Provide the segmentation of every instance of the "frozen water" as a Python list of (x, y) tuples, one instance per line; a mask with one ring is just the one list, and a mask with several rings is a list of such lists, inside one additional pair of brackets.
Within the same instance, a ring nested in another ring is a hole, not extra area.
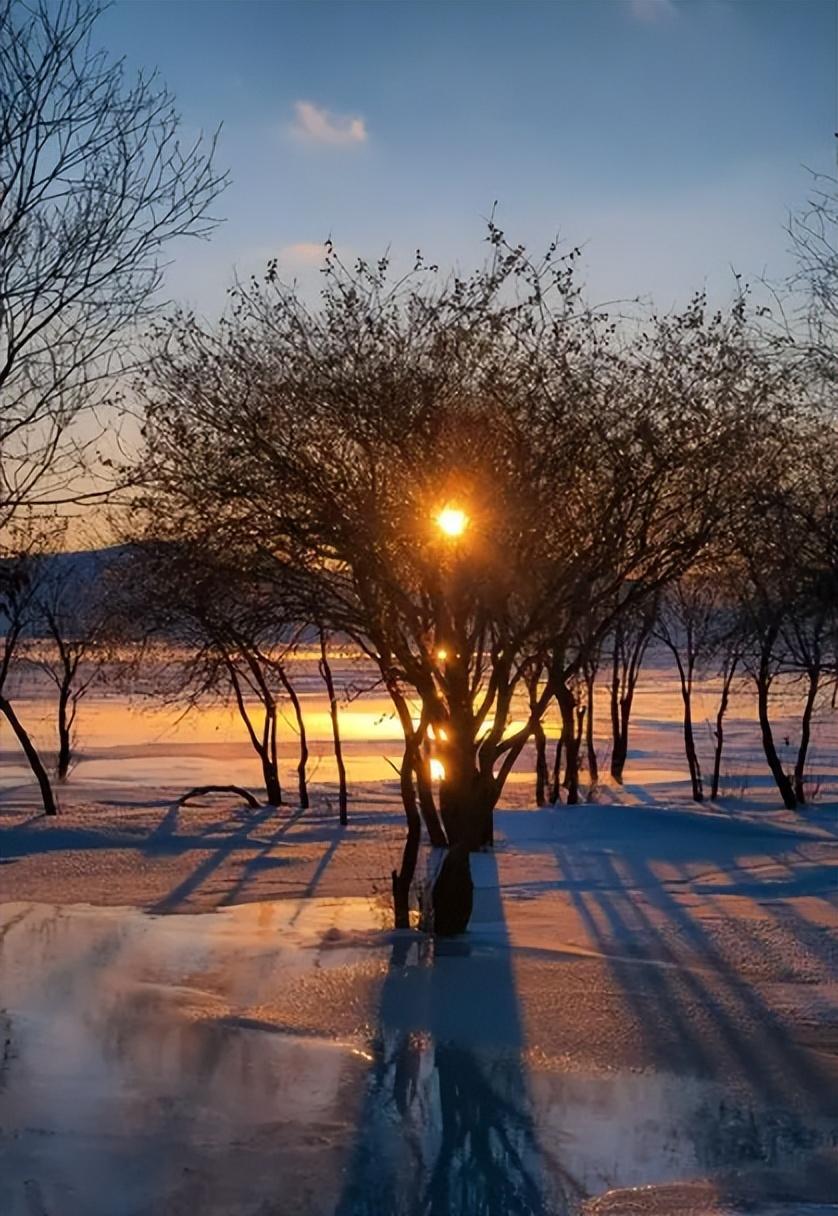
[[(834, 852), (828, 838), (774, 828), (727, 827), (722, 846), (698, 817), (683, 816), (679, 832), (651, 828), (633, 808), (590, 808), (573, 823), (549, 812), (501, 815), (497, 855), (474, 858), (477, 895), (472, 933), (440, 947), (418, 934), (390, 932), (384, 907), (371, 899), (306, 898), (235, 906), (209, 915), (151, 916), (135, 909), (13, 904), (0, 905), (0, 975), (6, 1046), (0, 1093), (0, 1210), (6, 1216), (164, 1216), (200, 1212), (202, 1216), (418, 1216), (573, 1213), (693, 1216), (748, 1211), (773, 1216), (816, 1216), (838, 1195), (838, 1092), (835, 1087), (836, 1006), (834, 960), (813, 913), (795, 958), (782, 965), (783, 942), (755, 910), (753, 884), (780, 881), (765, 863), (768, 849), (782, 875), (799, 850)], [(723, 874), (734, 871), (751, 896), (722, 894), (710, 920), (690, 910), (690, 883), (655, 880), (650, 874), (665, 862), (724, 892)], [(603, 928), (582, 938), (573, 903), (585, 902)], [(731, 899), (740, 905), (732, 918), (719, 911)]]

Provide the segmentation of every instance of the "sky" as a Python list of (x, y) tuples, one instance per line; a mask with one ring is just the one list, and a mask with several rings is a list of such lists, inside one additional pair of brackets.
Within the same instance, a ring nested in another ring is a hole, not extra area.
[(134, 65), (156, 66), (176, 95), (188, 133), (222, 126), (217, 162), (229, 168), (233, 183), (215, 206), (225, 222), (208, 244), (192, 242), (178, 248), (168, 279), (168, 294), (211, 314), (220, 307), (234, 272), (255, 272), (276, 255), (285, 276), (315, 279), (322, 242), (330, 235), (344, 255), (376, 257), (389, 245), (402, 258), (420, 246), (430, 260), (469, 268), (484, 256), (485, 219), (497, 200), (497, 220), (510, 237), (540, 251), (556, 233), (570, 245), (584, 245), (584, 276), (593, 302), (650, 295), (664, 309), (685, 299), (693, 289), (727, 292), (734, 268), (747, 279), (782, 276), (789, 267), (787, 215), (806, 201), (810, 169), (834, 173), (838, 124), (838, 2), (832, 0), (285, 0), (119, 0), (100, 21), (100, 40)]

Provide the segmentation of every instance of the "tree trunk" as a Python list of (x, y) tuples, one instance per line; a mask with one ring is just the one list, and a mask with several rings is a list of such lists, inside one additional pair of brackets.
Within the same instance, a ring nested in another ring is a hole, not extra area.
[(474, 756), (457, 756), (454, 749), (446, 748), (445, 777), (440, 784), (440, 812), (449, 847), (462, 843), (469, 851), (476, 851), (493, 843), (493, 812), (495, 800), (495, 793), (474, 764)]
[(446, 764), (446, 774), (440, 783), (439, 796), (441, 817), (449, 847), (461, 842), (470, 849), (479, 848), (482, 842), (482, 833), (476, 825), (471, 790), (467, 781), (454, 775)]
[(307, 785), (307, 765), (309, 752), (303, 715), (299, 698), (290, 680), (282, 667), (278, 665), (277, 669), (280, 680), (292, 703), (299, 736), (299, 759), (297, 767), (298, 779), (299, 804), (302, 809), (306, 809), (310, 806)]
[(615, 629), (610, 697), (610, 706), (613, 741), (611, 763), (611, 776), (618, 784), (623, 784), (623, 774), (628, 755), (629, 725), (634, 695), (655, 614), (651, 612), (645, 616), (640, 628), (627, 644), (625, 633), (619, 623)]
[(439, 936), (454, 936), (465, 933), (472, 913), (474, 885), (470, 870), (469, 849), (464, 843), (453, 844), (445, 856), (433, 887), (432, 898), (434, 933)]
[(693, 669), (692, 659), (688, 658), (686, 672), (679, 655), (675, 649), (671, 647), (675, 658), (678, 671), (683, 705), (683, 731), (685, 751), (691, 783), (693, 801), (703, 802), (703, 788), (700, 767), (693, 730), (691, 697), (692, 691)]
[(343, 758), (339, 719), (339, 710), (332, 673), (327, 654), (325, 635), (321, 628), (320, 633), (320, 672), (326, 686), (329, 702), (334, 751), (339, 780), (339, 823), (345, 826), (348, 822), (348, 795), (345, 764)]
[(621, 712), (618, 642), (615, 638), (610, 691), (610, 713), (612, 732), (612, 750), (610, 767), (611, 777), (622, 785), (622, 776), (626, 758), (626, 753), (621, 726)]
[(266, 800), (269, 805), (278, 806), (283, 805), (283, 800), (281, 784), (277, 767), (268, 754), (265, 752), (260, 754), (264, 782), (266, 790)]
[(736, 668), (736, 661), (734, 660), (729, 670), (724, 672), (720, 701), (716, 717), (714, 759), (710, 799), (715, 800), (718, 796), (720, 777), (720, 769), (724, 739), (723, 724), (728, 705), (730, 689)]
[(406, 747), (400, 771), (400, 785), (403, 804), (407, 821), (407, 831), (400, 869), (392, 871), (392, 886), (395, 929), (406, 929), (410, 927), (409, 912), (410, 891), (417, 863), (421, 833), (421, 820), (417, 806), (413, 780), (413, 766), (408, 747)]
[(538, 687), (543, 668), (539, 666), (533, 669), (528, 675), (526, 683), (528, 692), (530, 713), (533, 723), (532, 730), (535, 748), (535, 793), (536, 805), (540, 807), (545, 805), (549, 777), (546, 750), (547, 745), (546, 736), (540, 714), (538, 710)]
[(562, 717), (562, 733), (564, 740), (565, 763), (564, 784), (567, 791), (567, 805), (574, 805), (579, 803), (579, 763), (580, 737), (576, 727), (576, 699), (571, 689), (563, 681), (558, 681), (555, 693)]
[(594, 729), (594, 702), (595, 670), (587, 668), (585, 674), (585, 680), (587, 704), (586, 731), (586, 751), (591, 790), (598, 784), (598, 760), (595, 748)]
[(820, 681), (820, 666), (810, 668), (808, 675), (808, 689), (801, 724), (801, 737), (794, 772), (794, 791), (797, 801), (801, 804), (806, 803), (804, 784), (805, 768), (811, 733), (811, 723)]
[(633, 698), (633, 690), (626, 693), (618, 698), (617, 733), (614, 739), (611, 762), (611, 777), (622, 785), (625, 765), (627, 760), (629, 736), (629, 727)]
[(10, 702), (4, 697), (0, 695), (0, 710), (7, 719), (25, 754), (30, 767), (39, 785), (44, 813), (51, 816), (57, 815), (57, 808), (49, 777), (37, 751), (30, 738), (25, 728), (18, 718)]
[(546, 735), (541, 721), (537, 719), (533, 729), (536, 753), (536, 764), (535, 768), (536, 780), (536, 803), (538, 807), (545, 806), (548, 777), (548, 771), (546, 751)]
[(69, 690), (62, 687), (59, 692), (57, 726), (59, 744), (57, 762), (57, 775), (59, 780), (64, 781), (68, 774), (72, 757), (71, 744), (71, 727), (67, 711), (69, 696)]
[(550, 797), (550, 801), (552, 805), (556, 805), (560, 803), (561, 799), (560, 795), (561, 781), (561, 768), (563, 749), (564, 736), (562, 731), (557, 739), (554, 755)]
[(792, 783), (783, 768), (775, 746), (769, 715), (769, 692), (771, 680), (767, 667), (768, 656), (764, 653), (756, 679), (758, 706), (758, 715), (764, 753), (779, 792), (787, 809), (795, 809), (797, 802)]

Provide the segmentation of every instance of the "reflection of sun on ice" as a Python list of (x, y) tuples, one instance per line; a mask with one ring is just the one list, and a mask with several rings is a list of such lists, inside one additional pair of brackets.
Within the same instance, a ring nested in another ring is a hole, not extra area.
[(468, 517), (464, 510), (455, 506), (448, 504), (439, 511), (435, 518), (437, 525), (444, 534), (450, 537), (459, 537), (465, 532), (468, 522)]
[(443, 763), (439, 760), (433, 757), (430, 761), (430, 771), (431, 779), (437, 781), (445, 780), (445, 771)]

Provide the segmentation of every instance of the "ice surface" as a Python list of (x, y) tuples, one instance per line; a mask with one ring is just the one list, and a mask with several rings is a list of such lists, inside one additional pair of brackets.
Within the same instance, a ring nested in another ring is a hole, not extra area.
[(499, 815), (497, 853), (474, 858), (477, 905), (469, 938), (437, 946), (419, 934), (388, 931), (385, 907), (377, 899), (312, 897), (233, 906), (209, 915), (152, 916), (131, 908), (10, 904), (0, 906), (0, 979), (7, 1043), (0, 1103), (3, 1163), (0, 1204), (4, 1216), (143, 1216), (160, 1213), (331, 1216), (585, 1212), (720, 1216), (746, 1210), (772, 1216), (821, 1213), (838, 1192), (838, 1090), (835, 1086), (838, 1005), (831, 903), (822, 894), (787, 896), (788, 876), (799, 865), (799, 893), (835, 859), (834, 839), (821, 830), (725, 822), (717, 833), (701, 814), (674, 816), (633, 807), (590, 807), (577, 812), (510, 812)]

